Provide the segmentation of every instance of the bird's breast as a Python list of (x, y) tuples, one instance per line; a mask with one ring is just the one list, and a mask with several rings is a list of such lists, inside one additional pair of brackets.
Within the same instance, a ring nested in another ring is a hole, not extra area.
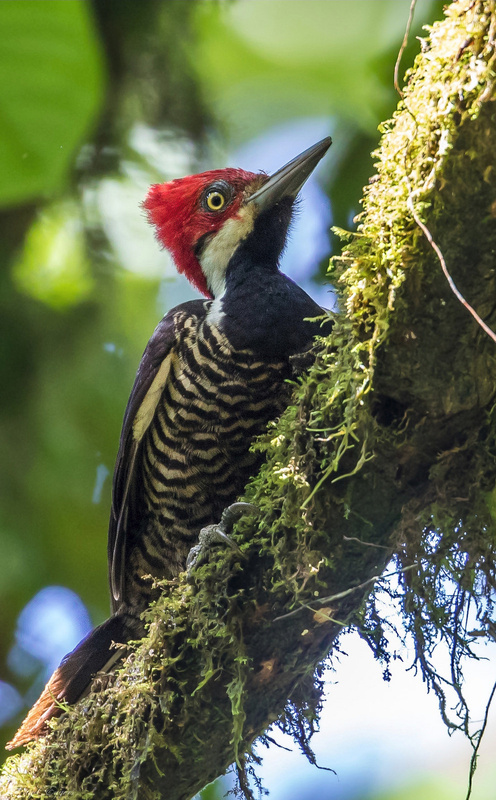
[(172, 554), (177, 560), (177, 571), (184, 567), (183, 559), (204, 525), (219, 521), (223, 509), (238, 497), (258, 463), (258, 456), (249, 450), (254, 438), (265, 430), (267, 423), (281, 413), (289, 400), (288, 365), (284, 360), (263, 362), (250, 350), (234, 350), (219, 327), (206, 321), (189, 320), (179, 332), (170, 360), (169, 372), (152, 421), (143, 439), (141, 466), (142, 501), (148, 522), (146, 541), (141, 543), (143, 570), (157, 575), (170, 573)]

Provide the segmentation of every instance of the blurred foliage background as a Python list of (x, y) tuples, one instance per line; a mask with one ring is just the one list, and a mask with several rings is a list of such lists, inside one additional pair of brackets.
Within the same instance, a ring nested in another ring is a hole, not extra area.
[[(374, 171), (370, 154), (379, 140), (378, 124), (391, 115), (398, 99), (393, 86), (393, 68), (408, 18), (408, 0), (36, 0), (3, 0), (0, 4), (0, 370), (1, 374), (0, 467), (0, 730), (4, 742), (59, 660), (91, 626), (108, 617), (106, 532), (110, 501), (110, 482), (123, 412), (140, 355), (159, 318), (172, 306), (194, 295), (156, 244), (139, 208), (149, 184), (224, 165), (271, 170), (331, 131), (335, 143), (309, 199), (286, 260), (286, 269), (324, 302), (321, 285), (333, 243), (328, 236), (329, 221), (349, 229), (358, 211), (362, 187)], [(397, 788), (398, 773), (372, 780), (369, 761), (356, 752), (337, 783), (312, 769), (302, 785), (284, 786), (285, 798), (312, 796), (317, 792), (337, 798), (463, 797), (435, 779), (406, 772), (403, 781), (415, 788)], [(401, 72), (412, 63), (422, 25), (441, 16), (443, 3), (419, 0)], [(344, 715), (362, 742), (365, 697)], [(276, 765), (270, 793), (276, 797), (284, 782)], [(325, 761), (340, 771), (340, 759), (329, 743)], [(277, 752), (267, 761), (279, 765)]]

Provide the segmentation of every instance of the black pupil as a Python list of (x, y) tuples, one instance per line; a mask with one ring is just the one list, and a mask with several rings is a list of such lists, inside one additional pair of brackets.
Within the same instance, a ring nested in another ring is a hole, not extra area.
[(222, 196), (218, 193), (213, 193), (210, 201), (212, 206), (219, 207), (222, 205), (222, 200), (223, 200)]

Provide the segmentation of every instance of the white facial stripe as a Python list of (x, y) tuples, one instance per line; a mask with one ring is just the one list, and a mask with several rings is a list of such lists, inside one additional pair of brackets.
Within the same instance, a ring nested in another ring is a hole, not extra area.
[(225, 290), (225, 276), (228, 264), (238, 245), (253, 229), (256, 208), (249, 204), (240, 209), (237, 216), (227, 220), (219, 231), (213, 235), (200, 256), (200, 264), (210, 290), (215, 298), (222, 296)]
[(213, 300), (207, 315), (208, 322), (211, 326), (222, 327), (222, 320), (225, 315), (223, 311), (222, 306), (223, 301), (221, 296), (219, 296)]

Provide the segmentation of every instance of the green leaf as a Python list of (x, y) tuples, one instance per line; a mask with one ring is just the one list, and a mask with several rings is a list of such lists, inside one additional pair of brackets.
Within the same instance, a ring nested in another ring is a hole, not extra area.
[(52, 195), (60, 188), (73, 161), (75, 150), (89, 130), (101, 103), (103, 92), (103, 66), (97, 38), (90, 15), (90, 5), (78, 0), (59, 2), (55, 0), (4, 0), (0, 4), (0, 82), (1, 88), (0, 101), (0, 206), (9, 206)]
[(86, 255), (83, 226), (77, 205), (68, 201), (51, 204), (45, 208), (31, 227), (26, 237), (24, 248), (18, 261), (14, 264), (13, 276), (16, 286), (30, 296), (61, 310), (77, 304), (88, 297), (93, 289), (93, 281), (90, 268)]
[[(376, 0), (351, 3), (347, 0), (273, 0), (269, 2), (253, 1), (217, 5), (214, 9), (210, 3), (197, 4), (196, 24), (200, 37), (196, 65), (200, 64), (205, 94), (235, 142), (246, 141), (272, 126), (293, 118), (337, 115), (361, 130), (375, 135), (378, 119), (391, 112), (397, 99), (393, 85), (394, 60), (407, 24), (411, 0)], [(432, 6), (431, 0), (419, 0), (411, 36), (414, 42), (421, 23), (426, 21)], [(376, 63), (384, 57), (390, 69), (385, 81), (377, 71)]]

